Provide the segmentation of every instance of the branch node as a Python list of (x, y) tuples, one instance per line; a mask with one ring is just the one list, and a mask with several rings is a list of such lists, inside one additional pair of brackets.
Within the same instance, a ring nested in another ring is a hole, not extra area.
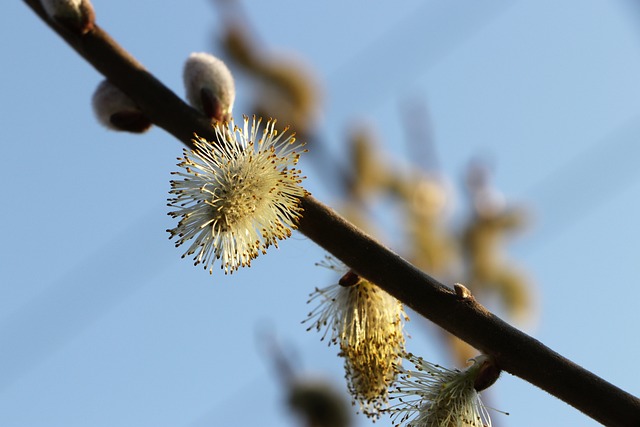
[(454, 286), (454, 290), (456, 295), (459, 300), (464, 300), (473, 298), (473, 296), (468, 288), (463, 285), (459, 283), (455, 283)]

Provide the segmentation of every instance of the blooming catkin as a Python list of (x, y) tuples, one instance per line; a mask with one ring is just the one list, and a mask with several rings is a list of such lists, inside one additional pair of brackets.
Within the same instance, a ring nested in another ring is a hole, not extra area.
[[(455, 369), (451, 370), (429, 362), (412, 354), (407, 354), (405, 358), (415, 366), (416, 370), (401, 369), (395, 388), (390, 393), (390, 400), (398, 400), (388, 410), (396, 427), (491, 427), (491, 421), (489, 415), (476, 390), (475, 383), (487, 364), (491, 364), (489, 356), (482, 355), (472, 359), (473, 365), (464, 371)], [(493, 380), (497, 379), (496, 375)]]
[(222, 269), (228, 274), (243, 266), (249, 266), (252, 260), (272, 245), (277, 246), (277, 241), (289, 237), (296, 226), (301, 213), (300, 201), (307, 193), (300, 184), (304, 178), (295, 167), (303, 150), (301, 144), (296, 143), (294, 134), (286, 134), (287, 128), (280, 134), (275, 128), (275, 121), (269, 120), (261, 131), (261, 120), (254, 117), (249, 127), (249, 119), (245, 116), (243, 129), (232, 124), (215, 124), (216, 140), (211, 142), (200, 138), (194, 141), (195, 150), (184, 150), (184, 157), (178, 159), (182, 171), (172, 173), (182, 179), (171, 180), (169, 206), (176, 209), (168, 214), (175, 218), (180, 218), (178, 225), (168, 231), (171, 238), (177, 237), (176, 247), (191, 241), (183, 257), (194, 255), (195, 265), (202, 264), (211, 274), (215, 260), (220, 259)]
[(318, 306), (310, 312), (305, 322), (312, 322), (308, 329), (324, 330), (322, 340), (331, 332), (329, 344), (337, 344), (340, 349), (339, 355), (344, 358), (345, 374), (348, 389), (356, 403), (358, 402), (363, 413), (372, 418), (377, 418), (388, 401), (388, 389), (395, 379), (401, 356), (404, 352), (405, 337), (403, 331), (403, 325), (408, 319), (400, 302), (372, 283), (350, 271), (341, 278), (339, 283), (322, 289), (316, 288), (309, 301), (320, 300)]

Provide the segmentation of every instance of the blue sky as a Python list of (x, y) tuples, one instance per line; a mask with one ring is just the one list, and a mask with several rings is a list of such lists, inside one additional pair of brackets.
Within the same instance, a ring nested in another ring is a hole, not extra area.
[[(101, 77), (43, 24), (21, 1), (0, 6), (0, 44), (4, 57), (0, 85), (2, 117), (0, 175), (5, 185), (0, 219), (4, 241), (0, 253), (0, 425), (11, 427), (64, 426), (137, 426), (296, 425), (281, 405), (283, 396), (259, 336), (271, 330), (296, 351), (305, 372), (332, 375), (340, 386), (342, 362), (299, 323), (307, 314), (307, 293), (336, 279), (328, 272), (313, 266), (325, 253), (299, 233), (234, 276), (209, 275), (182, 258), (164, 231), (174, 226), (165, 206), (170, 178), (182, 145), (157, 128), (139, 137), (104, 130), (93, 117), (89, 99)], [(495, 184), (509, 200), (529, 205), (536, 220), (529, 231), (511, 244), (510, 255), (535, 278), (539, 319), (527, 332), (563, 355), (635, 395), (640, 395), (638, 327), (640, 218), (640, 82), (640, 11), (625, 1), (568, 0), (561, 2), (453, 1), (245, 2), (254, 26), (274, 52), (294, 53), (313, 69), (325, 89), (321, 128), (335, 156), (344, 156), (344, 134), (360, 119), (376, 125), (381, 145), (394, 161), (410, 165), (399, 105), (411, 96), (427, 101), (442, 170), (457, 189), (467, 162), (479, 155), (492, 159)], [(219, 52), (213, 42), (219, 21), (210, 2), (94, 1), (98, 23), (166, 84), (182, 96), (181, 66), (191, 51)], [(491, 390), (492, 404), (512, 415), (492, 414), (500, 426), (599, 425), (569, 406), (520, 379), (505, 374)], [(408, 348), (437, 363), (446, 360), (415, 322)], [(308, 189), (322, 201), (337, 205), (340, 200), (323, 185), (321, 172), (304, 163)], [(239, 77), (236, 117), (247, 107), (251, 87)], [(462, 206), (460, 189), (455, 200)]]

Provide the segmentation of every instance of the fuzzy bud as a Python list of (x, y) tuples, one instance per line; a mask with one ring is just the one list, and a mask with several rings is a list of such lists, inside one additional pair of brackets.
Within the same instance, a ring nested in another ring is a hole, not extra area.
[(120, 90), (108, 81), (105, 80), (99, 84), (94, 93), (92, 100), (93, 109), (99, 122), (108, 128), (113, 130), (133, 132), (134, 133), (143, 133), (151, 127), (152, 123), (142, 112), (135, 102)]
[(73, 32), (77, 32), (81, 34), (85, 34), (94, 28), (95, 22), (95, 16), (92, 4), (89, 0), (42, 0), (42, 5), (48, 15), (57, 22)]
[(218, 121), (230, 121), (233, 105), (235, 98), (235, 87), (232, 74), (223, 61), (207, 53), (192, 53), (187, 60), (184, 67), (183, 75), (187, 99), (192, 106), (211, 119)]

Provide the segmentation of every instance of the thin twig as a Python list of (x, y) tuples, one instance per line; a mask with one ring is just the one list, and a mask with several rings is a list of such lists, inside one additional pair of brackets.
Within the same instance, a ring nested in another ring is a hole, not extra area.
[[(419, 270), (356, 228), (313, 197), (309, 196), (303, 200), (304, 215), (299, 224), (300, 231), (360, 274), (378, 285), (425, 317), (477, 348), (495, 357), (501, 369), (520, 377), (568, 403), (598, 421), (609, 426), (640, 426), (640, 400), (559, 355), (538, 341), (509, 325), (478, 304), (473, 297), (458, 296), (450, 289)], [(185, 103), (151, 74), (99, 27), (82, 36), (73, 34), (49, 20), (37, 0), (23, 0), (75, 50), (115, 85), (132, 98), (150, 119), (189, 147), (194, 133), (211, 140), (214, 136), (209, 121)]]

